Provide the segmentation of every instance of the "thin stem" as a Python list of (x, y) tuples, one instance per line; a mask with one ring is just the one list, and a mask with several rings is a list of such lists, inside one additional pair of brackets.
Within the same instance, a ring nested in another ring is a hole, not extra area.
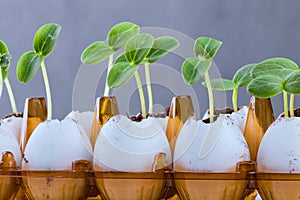
[(153, 98), (151, 85), (150, 76), (149, 63), (145, 63), (145, 70), (146, 82), (148, 94), (149, 107), (148, 111), (150, 115), (152, 115), (153, 109)]
[(290, 94), (290, 117), (294, 117), (294, 99), (295, 95), (294, 94)]
[(52, 118), (52, 105), (51, 92), (49, 84), (49, 82), (47, 74), (46, 67), (44, 61), (44, 59), (41, 64), (41, 67), (44, 80), (45, 88), (46, 90), (47, 104), (48, 111), (47, 120), (51, 120)]
[(209, 108), (210, 118), (210, 122), (211, 124), (214, 120), (214, 102), (212, 88), (209, 75), (207, 70), (204, 75), (205, 75), (205, 79), (207, 84), (208, 93), (209, 101)]
[(109, 56), (109, 61), (108, 65), (107, 74), (105, 85), (104, 96), (109, 96), (109, 90), (108, 83), (107, 82), (109, 73), (112, 67), (113, 59), (113, 54)]
[(238, 92), (238, 88), (234, 88), (233, 90), (232, 101), (234, 112), (237, 112), (238, 111), (237, 100)]
[(283, 95), (284, 107), (284, 111), (285, 117), (289, 117), (288, 110), (288, 99), (287, 92), (285, 91), (283, 91)]
[(15, 115), (18, 115), (16, 104), (12, 89), (9, 81), (7, 77), (4, 81), (7, 89), (11, 105), (13, 112)]
[(137, 70), (134, 74), (136, 79), (136, 82), (138, 87), (138, 91), (139, 93), (141, 106), (142, 110), (142, 114), (143, 118), (146, 118), (146, 110), (145, 99), (142, 87), (141, 81)]

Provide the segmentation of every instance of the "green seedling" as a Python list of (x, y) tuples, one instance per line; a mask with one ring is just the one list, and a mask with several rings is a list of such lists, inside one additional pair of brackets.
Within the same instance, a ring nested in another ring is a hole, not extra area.
[(52, 105), (51, 94), (48, 77), (44, 60), (52, 51), (54, 48), (61, 29), (61, 26), (57, 24), (46, 24), (39, 28), (35, 34), (33, 43), (34, 51), (29, 51), (24, 53), (20, 58), (17, 65), (16, 73), (18, 78), (20, 82), (26, 83), (30, 82), (35, 75), (41, 65), (46, 91), (47, 100), (48, 114), (47, 119), (50, 120), (52, 119)]
[[(251, 74), (253, 67), (257, 64), (247, 64), (238, 70), (235, 74), (232, 80), (228, 79), (219, 78), (217, 79), (212, 79), (211, 82), (211, 86), (213, 90), (226, 91), (233, 90), (232, 97), (232, 99), (233, 109), (235, 113), (238, 109), (237, 96), (238, 98), (238, 89), (241, 87), (247, 86), (250, 82), (252, 79)], [(205, 82), (202, 83), (202, 84), (207, 87), (207, 83)]]
[[(137, 82), (141, 103), (142, 110), (142, 114), (145, 119), (146, 115), (146, 110), (144, 96), (140, 80), (139, 75), (137, 71), (139, 64), (144, 64), (145, 68), (145, 75), (148, 94), (149, 107), (148, 112), (151, 116), (153, 112), (153, 96), (152, 92), (150, 74), (149, 65), (157, 61), (165, 56), (173, 50), (179, 46), (179, 42), (173, 37), (165, 36), (159, 37), (155, 39), (149, 34), (141, 34), (129, 42), (128, 43), (125, 48), (125, 52), (118, 57), (114, 63), (114, 69), (123, 69), (124, 71), (118, 75), (114, 72), (110, 76), (113, 81), (109, 79), (109, 86), (113, 88), (119, 87), (126, 83), (134, 74)], [(133, 55), (137, 58), (132, 58)], [(148, 41), (145, 44), (144, 41)], [(126, 76), (128, 72), (128, 77)], [(141, 50), (143, 51), (136, 51)]]
[[(121, 22), (113, 27), (109, 32), (107, 38), (107, 42), (103, 41), (98, 41), (93, 43), (86, 48), (83, 52), (81, 56), (81, 61), (86, 64), (95, 64), (103, 61), (108, 58), (109, 58), (109, 60), (107, 72), (107, 78), (111, 69), (114, 57), (114, 54), (126, 44), (128, 40), (139, 33), (140, 29), (137, 25), (130, 22)], [(109, 88), (106, 80), (105, 90), (104, 91), (104, 96), (109, 96)]]
[(182, 75), (184, 80), (186, 84), (190, 84), (188, 85), (194, 84), (200, 80), (203, 75), (204, 75), (207, 86), (209, 101), (210, 122), (213, 122), (214, 118), (214, 101), (213, 96), (212, 87), (208, 71), (211, 66), (212, 62), (212, 60), (220, 47), (222, 44), (222, 42), (212, 38), (204, 37), (199, 37), (196, 41), (194, 45), (194, 53), (196, 57), (191, 57), (186, 59), (182, 65)]
[(144, 95), (143, 91), (142, 86), (138, 72), (138, 67), (143, 61), (146, 57), (154, 43), (154, 39), (151, 35), (147, 34), (140, 34), (135, 36), (129, 40), (125, 47), (125, 54), (124, 52), (125, 61), (115, 63), (113, 67), (112, 67), (108, 76), (107, 83), (110, 88), (117, 88), (123, 85), (130, 80), (134, 74), (137, 84), (141, 103), (142, 110), (142, 114), (143, 118), (146, 118), (146, 108)]
[(0, 67), (1, 71), (0, 76), (0, 98), (2, 93), (2, 88), (3, 82), (5, 83), (8, 93), (12, 109), (13, 113), (13, 114), (18, 115), (15, 99), (13, 93), (8, 77), (9, 73), (7, 71), (10, 65), (11, 56), (9, 53), (7, 46), (4, 42), (0, 40)]
[[(290, 59), (284, 58), (272, 58), (259, 63), (255, 66), (252, 71), (252, 76), (253, 80), (249, 84), (247, 89), (250, 94), (260, 98), (269, 98), (277, 95), (283, 92), (284, 112), (286, 117), (291, 116), (289, 117), (294, 117), (294, 95), (300, 93), (299, 89), (300, 85), (299, 78), (299, 69), (296, 63)], [(288, 92), (290, 95), (290, 116), (288, 110)]]

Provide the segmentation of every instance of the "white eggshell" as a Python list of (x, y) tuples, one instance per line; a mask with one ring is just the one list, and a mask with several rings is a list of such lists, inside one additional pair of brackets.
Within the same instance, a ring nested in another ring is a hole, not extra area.
[(1, 161), (2, 154), (3, 152), (8, 151), (12, 153), (13, 153), (14, 157), (18, 167), (21, 167), (21, 156), (20, 147), (18, 142), (15, 136), (11, 130), (11, 127), (6, 123), (1, 122), (0, 125), (0, 159)]
[[(230, 115), (232, 119), (233, 120), (235, 121), (239, 128), (240, 128), (241, 132), (243, 132), (246, 124), (246, 122), (248, 111), (248, 107), (246, 106), (242, 106), (238, 111), (234, 112), (233, 111)], [(207, 110), (203, 116), (202, 119), (204, 120), (209, 118), (210, 117), (209, 112), (209, 110)]]
[(102, 128), (95, 145), (94, 154), (94, 163), (95, 169), (99, 166), (102, 170), (109, 171), (143, 172), (151, 172), (155, 157), (159, 153), (165, 153), (168, 164), (171, 162), (171, 157), (169, 144), (164, 131), (161, 125), (156, 118), (150, 117), (139, 122), (135, 122), (122, 115), (113, 116), (109, 121), (108, 120)]
[(257, 163), (258, 167), (258, 171), (263, 172), (296, 173), (300, 173), (300, 117), (295, 117), (291, 118), (281, 117), (276, 120), (268, 129), (265, 134), (261, 142), (258, 152)]
[(23, 169), (34, 170), (72, 170), (72, 162), (78, 160), (87, 160), (92, 161), (93, 154), (91, 145), (88, 138), (83, 129), (77, 126), (76, 122), (70, 119), (59, 121), (57, 120), (45, 121), (39, 124), (34, 131), (29, 139), (24, 152), (26, 158), (23, 160), (22, 167)]
[(23, 118), (21, 117), (10, 116), (10, 117), (5, 118), (0, 120), (0, 123), (6, 123), (8, 128), (10, 129), (10, 130), (15, 136), (18, 142), (20, 142), (21, 129), (22, 125)]
[(247, 106), (243, 106), (236, 112), (234, 112), (230, 115), (232, 119), (233, 120), (235, 121), (242, 133), (243, 133), (246, 123), (246, 121), (248, 113), (248, 108)]
[(209, 172), (235, 172), (236, 163), (241, 161), (250, 160), (250, 153), (246, 142), (242, 134), (235, 121), (228, 115), (221, 114), (215, 122), (207, 124), (197, 120), (194, 118), (189, 118), (183, 126), (177, 139), (174, 154), (174, 165), (175, 171)]
[(67, 119), (69, 118), (74, 120), (79, 123), (78, 124), (82, 126), (82, 127), (85, 131), (88, 137), (89, 138), (90, 138), (92, 126), (94, 116), (94, 112), (90, 111), (81, 112), (77, 111), (72, 111), (64, 118)]

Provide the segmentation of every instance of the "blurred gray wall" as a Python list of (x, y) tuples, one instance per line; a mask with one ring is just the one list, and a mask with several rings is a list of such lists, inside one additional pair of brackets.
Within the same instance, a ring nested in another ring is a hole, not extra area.
[[(32, 41), (35, 31), (43, 24), (53, 22), (62, 25), (62, 31), (53, 53), (46, 59), (46, 63), (51, 85), (55, 118), (63, 118), (72, 108), (72, 94), (73, 84), (77, 71), (81, 65), (80, 58), (81, 53), (87, 45), (97, 40), (104, 40), (109, 29), (118, 22), (125, 21), (132, 21), (143, 27), (163, 27), (173, 29), (183, 33), (195, 39), (200, 36), (211, 36), (223, 41), (224, 43), (214, 60), (223, 76), (230, 79), (237, 69), (245, 64), (257, 62), (270, 57), (279, 56), (290, 58), (300, 64), (300, 39), (299, 35), (300, 29), (300, 0), (254, 0), (250, 1), (224, 0), (153, 0), (149, 1), (137, 0), (74, 0), (70, 1), (64, 0), (52, 0), (48, 1), (34, 0), (11, 0), (0, 2), (0, 39), (6, 42), (13, 57), (11, 65), (9, 78), (13, 87), (19, 111), (23, 110), (24, 98), (45, 95), (41, 72), (40, 70), (31, 83), (24, 85), (19, 83), (15, 75), (15, 67), (18, 59), (24, 52), (32, 49)], [(11, 113), (11, 110), (6, 90), (4, 89), (0, 103), (0, 116)], [(239, 104), (249, 104), (249, 95), (241, 88)], [(273, 99), (276, 112), (282, 112), (281, 96)], [(162, 104), (167, 105), (171, 99), (161, 97)], [(201, 105), (204, 109), (208, 107), (205, 99)], [(230, 106), (231, 93), (228, 93), (228, 105)], [(181, 63), (172, 64), (180, 70)], [(103, 87), (99, 87), (99, 96), (102, 95)], [(297, 98), (295, 103), (299, 105)], [(197, 87), (201, 88), (200, 83)], [(206, 96), (205, 92), (202, 96)]]

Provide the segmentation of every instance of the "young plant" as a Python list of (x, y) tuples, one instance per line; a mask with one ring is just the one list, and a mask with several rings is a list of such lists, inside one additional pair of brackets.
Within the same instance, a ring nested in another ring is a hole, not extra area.
[[(149, 51), (143, 59), (139, 64), (135, 64), (138, 66), (140, 64), (144, 64), (145, 68), (145, 75), (148, 94), (148, 101), (149, 105), (148, 112), (151, 116), (153, 112), (153, 98), (151, 84), (149, 65), (157, 61), (165, 56), (173, 50), (177, 48), (179, 45), (179, 43), (175, 38), (167, 36), (163, 36), (155, 39), (154, 38), (153, 44)], [(127, 48), (127, 44), (126, 46), (125, 53), (121, 54), (114, 62), (114, 66), (118, 64), (119, 63), (127, 63), (127, 65), (130, 65), (130, 57), (128, 61), (128, 54), (127, 56), (128, 50), (132, 51), (135, 47), (131, 48)], [(137, 83), (140, 84), (139, 88), (139, 92), (141, 99), (142, 111), (144, 118), (146, 115), (145, 100), (142, 99), (144, 95), (143, 94), (141, 83)], [(132, 45), (132, 40), (128, 45)], [(140, 48), (145, 48), (143, 47), (137, 47)], [(132, 77), (130, 77), (126, 82), (131, 78)], [(153, 41), (153, 37), (151, 35), (152, 39)]]
[(183, 64), (182, 67), (182, 75), (184, 80), (186, 84), (194, 84), (199, 81), (202, 76), (204, 75), (207, 86), (208, 92), (209, 102), (210, 122), (213, 122), (214, 118), (214, 101), (213, 96), (212, 87), (208, 71), (211, 66), (212, 62), (211, 60), (213, 59), (218, 50), (222, 44), (222, 42), (212, 38), (204, 37), (199, 37), (196, 41), (194, 45), (194, 53), (196, 57), (191, 57), (186, 59)]
[(44, 60), (52, 51), (55, 46), (58, 37), (61, 29), (61, 26), (57, 24), (46, 24), (39, 28), (35, 34), (33, 43), (34, 51), (29, 51), (24, 53), (20, 58), (17, 65), (16, 73), (18, 78), (20, 82), (26, 83), (30, 82), (38, 70), (41, 65), (46, 91), (47, 100), (48, 114), (47, 119), (51, 121), (52, 115), (52, 106), (51, 93), (47, 73), (45, 64)]
[(7, 71), (10, 65), (11, 56), (6, 45), (3, 41), (0, 40), (0, 71), (1, 69), (0, 78), (0, 98), (1, 96), (2, 90), (2, 86), (3, 82), (5, 83), (8, 93), (12, 109), (13, 113), (13, 114), (18, 115), (17, 109), (14, 96), (13, 93), (10, 83), (8, 79), (8, 73)]
[[(247, 64), (239, 69), (235, 74), (232, 80), (220, 78), (211, 80), (211, 86), (213, 90), (225, 91), (232, 90), (233, 90), (232, 99), (233, 109), (235, 113), (238, 109), (237, 97), (238, 95), (238, 89), (241, 87), (247, 86), (250, 82), (252, 79), (251, 74), (253, 67), (257, 64)], [(202, 84), (207, 87), (207, 83), (205, 82), (202, 83)]]
[(153, 112), (153, 98), (151, 84), (150, 75), (149, 64), (153, 63), (157, 61), (168, 54), (170, 52), (175, 49), (179, 46), (179, 43), (175, 38), (167, 36), (163, 36), (155, 39), (152, 47), (147, 55), (144, 60), (145, 69), (146, 85), (147, 85), (148, 97), (149, 108), (148, 111), (151, 116)]
[[(128, 40), (139, 33), (140, 29), (137, 25), (130, 22), (121, 22), (113, 27), (109, 32), (107, 38), (107, 43), (104, 41), (98, 41), (93, 43), (86, 48), (83, 52), (81, 56), (81, 61), (86, 64), (95, 64), (103, 61), (109, 57), (109, 60), (107, 72), (107, 78), (111, 69), (113, 61), (114, 54), (125, 45)], [(106, 80), (105, 90), (104, 91), (104, 96), (109, 96), (109, 88)]]
[[(300, 93), (299, 88), (300, 87), (298, 79), (299, 77), (299, 70), (297, 64), (291, 60), (286, 58), (271, 58), (260, 63), (255, 66), (252, 71), (252, 76), (253, 80), (249, 83), (248, 87), (248, 91), (250, 94), (260, 98), (270, 98), (279, 94), (283, 92), (284, 113), (287, 118), (288, 116), (293, 117), (294, 115), (294, 95)], [(288, 101), (288, 97), (287, 93), (290, 93), (290, 114), (289, 116)]]
[(138, 65), (141, 64), (146, 57), (154, 43), (154, 39), (151, 35), (147, 34), (139, 34), (130, 39), (126, 44), (124, 56), (126, 59), (121, 62), (116, 62), (111, 69), (108, 75), (107, 83), (110, 88), (117, 88), (123, 85), (130, 80), (134, 74), (138, 88), (142, 110), (142, 114), (143, 118), (146, 118), (146, 108), (144, 95), (143, 91), (142, 86), (138, 72)]

